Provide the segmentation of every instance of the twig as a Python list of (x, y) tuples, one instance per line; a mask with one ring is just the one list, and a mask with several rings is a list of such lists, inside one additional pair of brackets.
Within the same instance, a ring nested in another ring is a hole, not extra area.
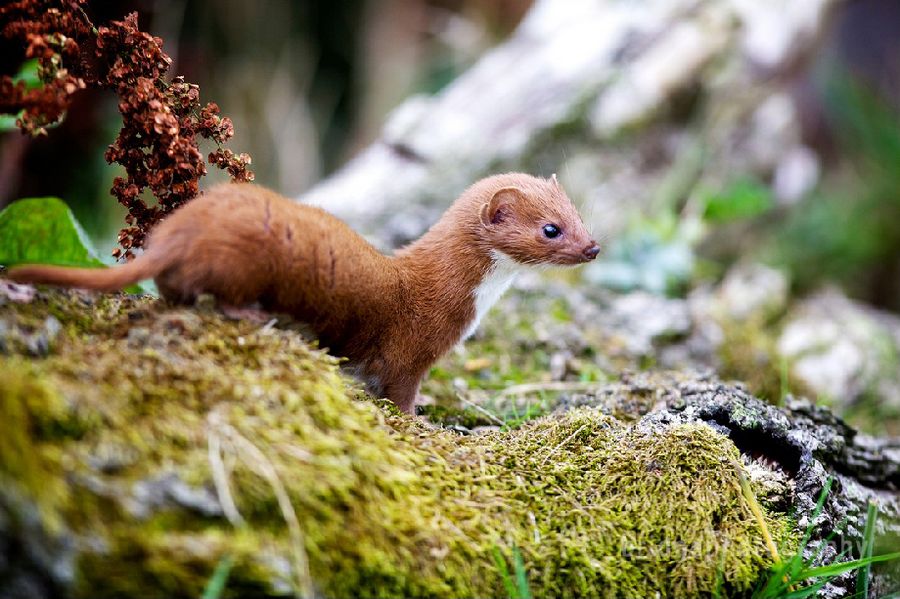
[(597, 382), (563, 381), (558, 382), (538, 383), (528, 383), (511, 386), (504, 389), (497, 394), (497, 399), (513, 396), (525, 395), (531, 393), (543, 391), (571, 391), (588, 390), (596, 388), (601, 384)]
[(739, 479), (740, 488), (754, 517), (757, 521), (768, 549), (772, 556), (776, 564), (781, 562), (778, 551), (764, 518), (762, 511), (739, 462), (733, 459), (731, 461), (735, 469)]
[[(306, 599), (314, 598), (314, 589), (309, 567), (308, 559), (304, 546), (303, 532), (289, 496), (273, 464), (261, 450), (232, 426), (221, 420), (214, 410), (208, 418), (210, 429), (209, 437), (211, 461), (213, 468), (214, 483), (223, 505), (223, 511), (228, 501), (234, 506), (227, 483), (227, 478), (224, 474), (224, 465), (218, 466), (215, 462), (221, 462), (221, 453), (217, 458), (212, 456), (220, 451), (220, 437), (228, 441), (236, 455), (271, 485), (283, 517), (288, 525), (293, 553), (293, 562), (296, 578), (296, 591), (299, 597)], [(221, 491), (217, 476), (224, 476), (224, 496)]]
[(216, 492), (224, 513), (229, 522), (236, 527), (242, 526), (246, 523), (238, 511), (230, 488), (228, 476), (221, 453), (221, 441), (217, 431), (220, 420), (219, 415), (213, 411), (208, 418), (209, 424), (207, 436), (208, 440), (208, 454), (213, 481)]
[(585, 428), (587, 425), (585, 424), (581, 426), (560, 443), (553, 448), (545, 457), (541, 463), (542, 467), (552, 455), (566, 444)]
[(457, 393), (457, 398), (462, 402), (480, 412), (492, 421), (500, 426), (503, 426), (507, 423), (481, 406), (464, 397), (461, 393)]

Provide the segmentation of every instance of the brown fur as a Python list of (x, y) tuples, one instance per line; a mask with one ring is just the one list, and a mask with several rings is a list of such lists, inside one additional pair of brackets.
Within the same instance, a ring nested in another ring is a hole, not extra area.
[[(485, 178), (468, 189), (424, 236), (391, 257), (381, 254), (343, 222), (321, 209), (295, 203), (268, 189), (247, 184), (220, 184), (175, 212), (152, 232), (146, 252), (129, 264), (113, 269), (76, 269), (48, 266), (24, 266), (10, 270), (9, 277), (18, 282), (45, 283), (112, 291), (142, 279), (154, 278), (163, 297), (178, 302), (192, 302), (201, 292), (214, 294), (222, 304), (238, 307), (258, 303), (269, 311), (289, 313), (308, 323), (331, 352), (346, 357), (373, 394), (389, 397), (404, 411), (412, 412), (420, 381), (432, 364), (458, 341), (475, 316), (475, 291), (491, 271), (498, 251), (522, 264), (577, 264), (594, 258), (597, 249), (571, 202), (556, 182), (517, 173)], [(541, 227), (549, 223), (557, 224), (564, 232), (553, 240), (545, 237)]]

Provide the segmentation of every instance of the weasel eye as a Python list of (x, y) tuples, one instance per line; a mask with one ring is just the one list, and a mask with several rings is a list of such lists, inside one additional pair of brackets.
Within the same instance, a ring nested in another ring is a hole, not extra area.
[(559, 227), (553, 224), (544, 225), (543, 230), (545, 237), (550, 238), (554, 238), (560, 235), (561, 231)]

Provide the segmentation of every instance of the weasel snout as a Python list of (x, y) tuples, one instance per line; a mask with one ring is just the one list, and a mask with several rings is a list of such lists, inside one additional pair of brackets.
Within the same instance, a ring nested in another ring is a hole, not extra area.
[(600, 251), (600, 247), (593, 240), (590, 245), (584, 249), (582, 253), (585, 261), (590, 261), (596, 258)]

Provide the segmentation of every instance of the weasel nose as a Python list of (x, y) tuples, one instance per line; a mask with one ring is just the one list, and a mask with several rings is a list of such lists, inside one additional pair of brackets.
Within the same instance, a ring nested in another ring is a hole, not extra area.
[(597, 256), (600, 251), (599, 247), (596, 243), (592, 242), (592, 244), (583, 250), (583, 254), (587, 260), (593, 260)]

